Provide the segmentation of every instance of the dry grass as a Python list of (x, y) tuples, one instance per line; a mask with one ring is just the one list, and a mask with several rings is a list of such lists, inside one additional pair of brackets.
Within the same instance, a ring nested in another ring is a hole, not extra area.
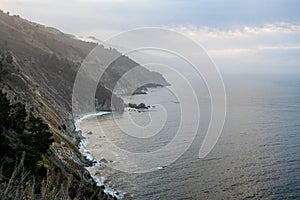
[[(25, 171), (24, 164), (24, 155), (22, 160), (16, 165), (15, 164), (14, 170), (10, 178), (5, 177), (1, 166), (0, 171), (0, 199), (5, 200), (58, 200), (81, 199), (86, 199), (82, 194), (82, 190), (84, 186), (82, 182), (78, 187), (75, 191), (72, 187), (73, 182), (72, 177), (66, 178), (61, 177), (61, 174), (50, 171), (47, 172), (47, 176), (42, 180), (36, 181), (34, 177), (30, 177), (28, 172)], [(88, 199), (91, 199), (99, 197), (99, 191), (95, 191), (95, 192), (91, 197), (90, 195)]]

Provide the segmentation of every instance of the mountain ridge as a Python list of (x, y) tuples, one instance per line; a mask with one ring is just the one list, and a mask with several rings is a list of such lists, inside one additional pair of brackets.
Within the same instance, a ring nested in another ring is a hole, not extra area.
[[(95, 97), (97, 101), (96, 107), (100, 110), (109, 110), (122, 111), (125, 105), (122, 99), (113, 93), (113, 89), (123, 74), (132, 69), (138, 67), (138, 78), (134, 79), (135, 87), (139, 86), (139, 80), (143, 78), (150, 81), (159, 83), (164, 85), (168, 85), (167, 81), (159, 74), (155, 72), (151, 72), (126, 56), (124, 56), (115, 49), (108, 49), (94, 43), (77, 40), (74, 36), (62, 32), (54, 28), (48, 27), (23, 19), (16, 15), (12, 16), (0, 10), (0, 83), (1, 89), (5, 92), (12, 103), (20, 102), (25, 105), (26, 109), (32, 111), (34, 115), (38, 116), (49, 126), (49, 130), (53, 133), (54, 143), (50, 146), (54, 154), (51, 161), (62, 168), (65, 173), (72, 174), (74, 173), (81, 177), (84, 170), (83, 166), (89, 163), (80, 153), (77, 146), (81, 138), (80, 133), (75, 131), (74, 120), (72, 114), (72, 91), (77, 72), (86, 56), (97, 46), (103, 51), (105, 56), (113, 56), (118, 55), (118, 59), (106, 70), (97, 87)], [(132, 86), (132, 83), (125, 83), (121, 85), (121, 92), (127, 91), (127, 87)], [(114, 98), (116, 105), (112, 107), (110, 98)], [(86, 84), (96, 84), (91, 80), (87, 80)]]

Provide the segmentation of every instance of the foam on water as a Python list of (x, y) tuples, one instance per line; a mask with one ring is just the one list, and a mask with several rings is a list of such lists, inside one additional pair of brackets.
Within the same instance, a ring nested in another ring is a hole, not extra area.
[[(81, 136), (83, 136), (79, 144), (79, 149), (83, 156), (88, 160), (94, 163), (93, 164), (93, 165), (89, 167), (86, 167), (86, 168), (90, 173), (94, 181), (96, 182), (97, 186), (104, 186), (105, 178), (105, 177), (93, 175), (93, 173), (91, 173), (91, 170), (98, 167), (103, 165), (104, 163), (95, 159), (93, 155), (90, 152), (90, 151), (85, 148), (89, 143), (88, 139), (83, 135)], [(94, 117), (101, 116), (106, 114), (110, 114), (110, 112), (106, 112), (102, 111), (103, 112), (91, 113), (87, 114), (75, 119), (75, 129), (76, 131), (80, 131), (80, 125), (83, 121), (92, 117)], [(110, 187), (106, 187), (104, 191), (105, 194), (109, 195), (118, 199), (123, 199), (124, 197), (124, 195), (119, 192), (119, 191), (115, 189)]]
[(105, 115), (106, 114), (110, 114), (110, 112), (100, 111), (101, 112), (93, 113), (86, 114), (75, 119), (75, 130), (78, 131), (80, 130), (80, 125), (82, 122), (82, 121), (92, 117)]
[[(284, 79), (276, 80), (262, 80), (258, 78), (254, 82), (243, 77), (243, 80), (227, 82), (228, 94), (228, 107), (227, 120), (221, 137), (211, 153), (204, 159), (198, 159), (197, 154), (202, 143), (204, 134), (211, 118), (209, 105), (206, 100), (199, 101), (201, 109), (201, 118), (199, 134), (190, 148), (184, 155), (169, 166), (157, 165), (157, 171), (141, 174), (132, 174), (120, 172), (109, 174), (105, 183), (113, 182), (108, 186), (117, 184), (117, 188), (127, 193), (125, 196), (131, 199), (219, 199), (244, 199), (248, 198), (255, 199), (300, 199), (300, 159), (299, 155), (300, 147), (299, 143), (300, 111), (300, 79), (295, 80), (289, 79), (287, 84)], [(178, 123), (171, 123), (155, 138), (150, 138), (146, 141), (136, 140), (131, 137), (125, 137), (112, 119), (108, 117), (100, 121), (104, 132), (110, 131), (109, 136), (114, 143), (131, 151), (141, 150), (143, 152), (161, 147), (173, 137), (174, 133), (172, 130)], [(160, 90), (156, 93), (149, 93), (143, 102), (152, 105), (158, 102), (163, 105), (175, 107), (176, 103), (165, 101), (168, 97), (164, 90)], [(115, 119), (118, 123), (131, 114), (144, 121), (140, 120), (141, 124), (146, 124), (148, 119), (148, 113), (137, 113), (133, 111), (130, 113), (124, 114)], [(173, 114), (168, 115), (168, 119), (173, 121), (176, 116), (180, 116), (180, 110), (174, 110)], [(175, 145), (173, 151), (178, 150)], [(97, 151), (96, 147), (92, 152)], [(156, 162), (154, 158), (151, 162)]]

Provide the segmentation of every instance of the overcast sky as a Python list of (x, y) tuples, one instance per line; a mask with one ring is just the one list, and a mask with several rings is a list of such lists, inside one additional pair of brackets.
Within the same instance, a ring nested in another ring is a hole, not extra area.
[(254, 70), (267, 72), (271, 70), (274, 73), (291, 73), (300, 72), (300, 1), (294, 0), (253, 0), (249, 1), (231, 0), (185, 0), (79, 0), (66, 0), (62, 1), (54, 0), (0, 0), (1, 9), (21, 16), (32, 21), (55, 27), (65, 32), (81, 36), (95, 36), (103, 40), (119, 32), (139, 27), (151, 26), (169, 28), (180, 32), (200, 43), (221, 69), (248, 71)]

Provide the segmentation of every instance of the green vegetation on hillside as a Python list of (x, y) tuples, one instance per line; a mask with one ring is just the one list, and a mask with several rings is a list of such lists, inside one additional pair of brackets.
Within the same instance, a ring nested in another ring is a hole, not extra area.
[(113, 199), (103, 193), (103, 188), (98, 187), (93, 183), (87, 182), (79, 175), (66, 173), (51, 160), (51, 152), (49, 148), (53, 141), (52, 134), (49, 130), (48, 125), (44, 123), (42, 119), (34, 116), (32, 112), (27, 112), (24, 105), (20, 103), (11, 104), (5, 93), (0, 92), (0, 181), (0, 193), (1, 199), (24, 199), (28, 200), (43, 199)]
[(22, 154), (24, 153), (25, 157), (24, 163), (27, 170), (33, 173), (40, 171), (44, 171), (44, 166), (38, 165), (39, 161), (43, 161), (43, 156), (48, 150), (53, 141), (51, 138), (52, 134), (49, 130), (48, 125), (44, 123), (42, 119), (38, 117), (36, 117), (31, 113), (27, 113), (24, 105), (20, 103), (10, 104), (9, 100), (7, 99), (6, 94), (1, 92), (0, 95), (0, 153), (2, 166), (7, 175), (10, 176), (15, 163), (19, 161), (18, 159), (22, 158)]

